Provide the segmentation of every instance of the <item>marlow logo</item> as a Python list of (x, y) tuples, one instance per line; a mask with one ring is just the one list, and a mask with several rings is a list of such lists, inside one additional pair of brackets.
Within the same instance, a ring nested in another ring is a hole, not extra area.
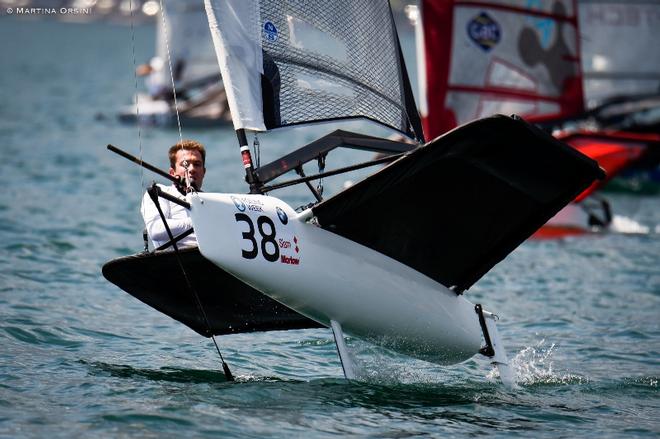
[(240, 212), (244, 212), (246, 209), (246, 205), (239, 199), (233, 196), (231, 196), (231, 198), (235, 206)]
[(501, 39), (501, 29), (498, 23), (487, 14), (482, 12), (467, 23), (467, 27), (468, 37), (486, 52), (490, 51)]

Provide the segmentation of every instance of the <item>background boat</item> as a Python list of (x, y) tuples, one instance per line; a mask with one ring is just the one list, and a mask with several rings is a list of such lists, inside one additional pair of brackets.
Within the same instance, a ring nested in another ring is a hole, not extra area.
[[(421, 86), (422, 112), (426, 132), (433, 136), (473, 119), (495, 113), (516, 113), (551, 130), (565, 130), (557, 136), (600, 162), (608, 173), (608, 179), (642, 166), (653, 169), (660, 165), (660, 134), (621, 133), (622, 127), (594, 124), (586, 109), (584, 88), (594, 89), (593, 82), (582, 75), (583, 55), (590, 61), (600, 53), (598, 43), (582, 43), (585, 37), (579, 12), (586, 8), (574, 1), (535, 3), (520, 7), (514, 2), (475, 3), (459, 1), (444, 2), (428, 0), (422, 2), (417, 22), (418, 42), (418, 73)], [(586, 193), (544, 227), (585, 232), (607, 229), (612, 223), (613, 214), (605, 199), (587, 200)], [(659, 4), (642, 6), (646, 14), (632, 10), (637, 19), (660, 10)], [(590, 25), (587, 29), (592, 33), (609, 32), (609, 28)], [(594, 185), (588, 192), (604, 187), (604, 181)], [(650, 87), (653, 82), (646, 81), (637, 87)], [(615, 77), (626, 76), (618, 72), (612, 72)], [(544, 236), (558, 236), (555, 231)], [(608, 9), (602, 13), (610, 16)], [(646, 30), (647, 21), (641, 26)]]
[[(205, 15), (203, 3), (190, 0), (174, 0), (163, 3), (164, 10), (156, 16), (156, 51), (151, 59), (139, 67), (147, 88), (147, 93), (139, 93), (134, 96), (134, 104), (125, 108), (117, 115), (122, 122), (169, 127), (175, 127), (180, 123), (188, 127), (217, 127), (231, 122), (231, 117), (228, 111), (225, 92), (215, 58)], [(176, 109), (172, 88), (172, 81), (177, 89)]]

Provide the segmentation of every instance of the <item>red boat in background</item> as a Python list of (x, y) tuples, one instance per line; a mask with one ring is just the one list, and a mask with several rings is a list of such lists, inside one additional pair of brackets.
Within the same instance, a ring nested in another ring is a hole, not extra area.
[(575, 199), (575, 202), (580, 202), (588, 197), (622, 171), (639, 162), (649, 150), (649, 144), (656, 145), (660, 143), (660, 135), (610, 131), (591, 131), (581, 130), (570, 132), (561, 132), (555, 133), (555, 137), (569, 144), (582, 153), (597, 160), (599, 164), (607, 173), (606, 179), (593, 184)]
[[(660, 2), (578, 2), (574, 0), (536, 1), (500, 1), (422, 0), (416, 24), (421, 116), (426, 136), (430, 139), (469, 121), (497, 113), (516, 114), (553, 132), (556, 137), (597, 161), (608, 174), (606, 181), (596, 182), (539, 230), (535, 237), (554, 237), (587, 232), (608, 227), (613, 218), (608, 201), (594, 193), (608, 181), (625, 171), (638, 166), (654, 169), (660, 161), (660, 52), (650, 57), (648, 50), (656, 50), (653, 22), (660, 20)], [(628, 98), (611, 98), (613, 94), (623, 92), (636, 96)], [(588, 110), (584, 98), (593, 107)]]
[(611, 209), (607, 200), (595, 193), (613, 178), (632, 166), (640, 162), (648, 151), (648, 142), (654, 142), (656, 146), (660, 145), (660, 137), (655, 135), (621, 132), (605, 132), (575, 131), (555, 133), (555, 137), (569, 144), (582, 153), (596, 160), (607, 173), (607, 177), (603, 180), (595, 182), (535, 233), (531, 238), (540, 239), (550, 239), (587, 233), (594, 229), (601, 229), (610, 225), (613, 219)]

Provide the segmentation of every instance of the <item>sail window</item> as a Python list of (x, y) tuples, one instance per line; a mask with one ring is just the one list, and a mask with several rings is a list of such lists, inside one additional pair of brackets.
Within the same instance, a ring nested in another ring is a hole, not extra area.
[(537, 90), (537, 84), (533, 77), (527, 74), (521, 69), (510, 63), (495, 59), (488, 68), (486, 80), (488, 85), (516, 89), (521, 89), (533, 91)]
[(332, 82), (323, 78), (316, 77), (308, 74), (300, 73), (296, 79), (296, 83), (299, 88), (317, 92), (350, 98), (355, 96), (354, 90), (348, 87), (344, 86), (340, 83)]
[(348, 51), (345, 43), (340, 39), (328, 32), (326, 32), (306, 21), (290, 15), (287, 18), (290, 43), (293, 47), (306, 51), (329, 57), (337, 61), (344, 63), (348, 62)]

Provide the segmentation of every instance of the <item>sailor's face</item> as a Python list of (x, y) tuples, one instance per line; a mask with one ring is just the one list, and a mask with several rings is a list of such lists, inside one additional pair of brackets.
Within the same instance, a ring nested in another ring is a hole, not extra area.
[(179, 150), (176, 154), (175, 168), (170, 168), (169, 175), (186, 178), (186, 169), (190, 179), (197, 189), (201, 189), (203, 180), (205, 173), (205, 168), (203, 163), (201, 154), (197, 151), (185, 150)]

